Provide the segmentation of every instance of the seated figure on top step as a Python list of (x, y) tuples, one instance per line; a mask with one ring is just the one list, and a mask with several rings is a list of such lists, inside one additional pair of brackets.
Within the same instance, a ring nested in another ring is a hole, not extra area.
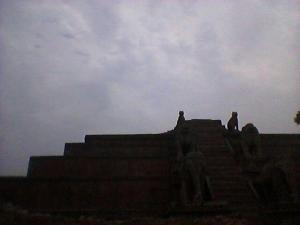
[(234, 132), (239, 131), (238, 124), (238, 113), (236, 112), (232, 112), (232, 115), (227, 124), (227, 128), (229, 132)]
[(177, 129), (181, 127), (184, 123), (185, 122), (184, 111), (179, 111), (179, 115), (175, 129)]

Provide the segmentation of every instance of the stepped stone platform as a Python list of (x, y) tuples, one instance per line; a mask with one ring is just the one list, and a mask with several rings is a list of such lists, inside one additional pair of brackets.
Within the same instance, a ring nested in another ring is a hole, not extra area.
[[(116, 213), (133, 212), (166, 214), (172, 212), (194, 212), (223, 211), (227, 213), (229, 209), (235, 212), (243, 209), (260, 211), (261, 207), (268, 209), (261, 201), (249, 178), (235, 155), (234, 151), (239, 148), (239, 140), (226, 135), (227, 131), (220, 120), (193, 119), (184, 121), (184, 125), (188, 130), (202, 155), (205, 162), (206, 192), (202, 206), (181, 206), (173, 195), (179, 196), (178, 186), (174, 185), (174, 180), (179, 179), (174, 174), (174, 167), (178, 150), (179, 137), (176, 129), (164, 133), (156, 134), (110, 135), (86, 135), (83, 143), (66, 143), (63, 156), (34, 156), (30, 158), (27, 177), (0, 177), (0, 198), (2, 202), (10, 202), (28, 210), (42, 212), (89, 212)], [(276, 155), (286, 155), (289, 149), (300, 151), (300, 134), (260, 134), (262, 148), (269, 159)], [(284, 203), (299, 213), (299, 208), (293, 206), (299, 205), (300, 188), (300, 162), (296, 160), (294, 171), (294, 199)]]

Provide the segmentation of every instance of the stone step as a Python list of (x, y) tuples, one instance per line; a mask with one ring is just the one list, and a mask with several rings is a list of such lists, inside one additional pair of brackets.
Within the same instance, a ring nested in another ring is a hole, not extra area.
[(257, 201), (257, 200), (254, 194), (253, 194), (250, 189), (249, 192), (241, 193), (238, 192), (234, 193), (229, 193), (223, 194), (225, 193), (220, 193), (216, 194), (216, 197), (232, 202), (237, 202), (235, 203), (242, 202), (253, 202)]
[(238, 193), (236, 192), (243, 193), (249, 193), (250, 187), (248, 187), (245, 185), (240, 185), (236, 186), (216, 186), (212, 187), (213, 192), (221, 192), (228, 193), (226, 192)]
[(230, 152), (225, 152), (221, 153), (216, 151), (213, 155), (213, 152), (208, 152), (210, 153), (202, 151), (201, 151), (203, 155), (207, 160), (214, 159), (221, 159), (219, 160), (224, 159), (222, 160), (227, 161), (234, 162), (234, 159)]
[(87, 145), (84, 143), (65, 143), (65, 145), (64, 150), (68, 150), (66, 151), (73, 149), (82, 149), (82, 150), (86, 148)]
[(240, 180), (236, 180), (226, 179), (220, 180), (219, 178), (217, 179), (212, 178), (214, 177), (210, 177), (210, 182), (213, 188), (214, 186), (216, 187), (237, 186), (243, 185), (243, 182)]
[(214, 160), (206, 158), (205, 162), (206, 162), (207, 167), (217, 167), (219, 168), (224, 166), (225, 168), (227, 167), (231, 167), (236, 168), (235, 163), (232, 159), (232, 161), (230, 160), (223, 160), (222, 158), (220, 159), (216, 159)]
[(284, 148), (295, 147), (299, 147), (300, 145), (300, 143), (296, 142), (298, 143), (290, 143), (292, 142), (286, 143), (278, 143), (274, 142), (276, 143), (263, 143), (261, 144), (262, 148)]
[(122, 135), (86, 135), (85, 138), (85, 143), (104, 142), (125, 142), (123, 143), (130, 142), (128, 143), (135, 142), (141, 143), (154, 142), (168, 142), (172, 135), (168, 133), (163, 133), (165, 134), (142, 134)]
[(204, 158), (207, 163), (211, 164), (211, 166), (223, 165), (225, 166), (230, 165), (234, 167), (237, 165), (235, 161), (234, 161), (232, 157), (223, 156), (219, 156), (214, 159), (213, 157), (209, 156), (203, 155)]
[(113, 143), (105, 142), (96, 142), (98, 143), (93, 143), (91, 148), (99, 148), (97, 149), (104, 148), (118, 148), (141, 147), (168, 147), (170, 146), (169, 143), (150, 143), (152, 142), (146, 143), (133, 143), (135, 142), (130, 143), (112, 142)]
[(240, 207), (244, 205), (245, 206), (257, 205), (257, 201), (255, 197), (254, 196), (250, 196), (240, 197), (236, 196), (238, 197), (233, 198), (235, 197), (230, 198), (226, 197), (220, 198), (223, 199), (225, 201), (229, 202), (229, 204), (233, 206), (237, 206)]
[(202, 152), (205, 153), (211, 153), (218, 152), (225, 153), (229, 152), (228, 148), (227, 146), (223, 144), (213, 145), (206, 145), (201, 143), (198, 145)]
[(239, 169), (234, 167), (228, 166), (227, 167), (221, 166), (216, 166), (218, 167), (214, 166), (208, 165), (206, 167), (208, 171), (210, 171), (212, 173), (217, 173), (224, 172), (229, 173), (227, 172), (238, 173), (239, 171)]
[(210, 145), (212, 146), (217, 145), (221, 145), (225, 146), (225, 141), (222, 139), (215, 139), (211, 138), (213, 139), (205, 138), (207, 139), (199, 140), (200, 145), (207, 145), (211, 146)]
[(29, 162), (28, 177), (36, 177), (59, 178), (105, 178), (109, 179), (114, 178), (124, 178), (128, 179), (135, 178), (156, 178), (163, 177), (167, 179), (169, 175), (169, 160), (158, 158), (115, 158), (83, 157), (31, 157)]
[(234, 171), (218, 171), (216, 172), (208, 174), (215, 179), (223, 179), (225, 176), (225, 178), (236, 179), (241, 179), (241, 175), (238, 173)]
[(218, 151), (220, 152), (216, 151), (201, 151), (201, 148), (200, 150), (205, 158), (212, 159), (217, 157), (220, 158), (225, 158), (229, 160), (232, 160), (233, 158), (233, 157), (229, 151)]
[(244, 187), (246, 185), (243, 180), (239, 179), (241, 178), (233, 177), (225, 177), (227, 176), (222, 177), (220, 176), (218, 177), (211, 175), (209, 177), (211, 181), (211, 183), (215, 185), (215, 186), (222, 187), (227, 187), (227, 186), (231, 187), (230, 183), (231, 184), (235, 184), (236, 187)]
[(227, 190), (218, 192), (216, 191), (214, 191), (214, 195), (219, 198), (225, 199), (229, 199), (237, 201), (239, 200), (243, 200), (252, 199), (250, 198), (254, 197), (254, 193), (253, 195), (250, 189), (246, 189), (242, 191), (237, 191), (235, 192)]
[(216, 152), (221, 152), (219, 153), (225, 152), (223, 153), (228, 152), (228, 151), (229, 150), (225, 151), (227, 148), (228, 147), (224, 144), (226, 143), (213, 143), (209, 144), (205, 143), (199, 143), (198, 146), (200, 150), (201, 148), (202, 152), (206, 152), (208, 153), (213, 152), (211, 153)]
[(102, 157), (117, 157), (115, 158), (122, 157), (168, 157), (171, 151), (167, 148), (169, 147), (159, 146), (131, 146), (121, 147), (107, 146), (99, 148), (98, 149), (96, 145), (92, 147), (88, 147), (84, 149), (76, 148), (72, 149), (72, 148), (65, 149), (65, 156), (81, 156)]
[(138, 141), (129, 141), (125, 142), (121, 141), (101, 140), (102, 141), (88, 142), (86, 143), (90, 145), (90, 146), (105, 147), (125, 147), (138, 146), (142, 147), (147, 146), (167, 146), (173, 143), (169, 142), (170, 141), (142, 141), (144, 142)]
[(223, 134), (217, 133), (197, 133), (195, 137), (198, 139), (206, 139), (206, 138), (210, 139), (214, 138), (212, 139), (218, 139), (223, 138)]

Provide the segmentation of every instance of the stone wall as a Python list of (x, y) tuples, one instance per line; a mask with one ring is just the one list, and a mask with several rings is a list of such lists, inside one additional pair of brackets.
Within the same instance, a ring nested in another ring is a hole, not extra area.
[(14, 178), (10, 177), (4, 178), (0, 178), (0, 195), (2, 200), (6, 202), (12, 202), (17, 205), (28, 209), (53, 212), (66, 211), (82, 211), (99, 210), (109, 212), (117, 212), (118, 210), (127, 211), (160, 211), (167, 208), (169, 197), (169, 187), (168, 180), (162, 179), (57, 179), (35, 178)]

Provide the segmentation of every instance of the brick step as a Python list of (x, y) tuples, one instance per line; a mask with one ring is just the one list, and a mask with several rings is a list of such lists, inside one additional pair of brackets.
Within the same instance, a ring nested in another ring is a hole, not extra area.
[[(213, 188), (217, 190), (219, 189), (231, 191), (232, 190), (249, 190), (250, 188), (247, 182), (244, 180), (239, 179), (239, 182), (234, 186), (227, 185), (228, 183), (228, 181), (222, 181), (218, 182), (218, 179), (216, 179), (211, 183), (216, 184)], [(211, 180), (213, 180), (212, 178)]]
[(224, 177), (230, 179), (228, 178), (233, 179), (241, 179), (241, 175), (237, 173), (231, 172), (226, 172), (228, 173), (224, 172), (220, 171), (221, 172), (210, 174), (209, 173), (210, 177), (211, 177), (215, 179), (223, 179)]
[(144, 146), (140, 145), (132, 146), (125, 146), (121, 147), (117, 146), (102, 146), (92, 145), (85, 151), (101, 151), (106, 152), (104, 151), (110, 152), (115, 151), (120, 152), (125, 151), (123, 152), (130, 151), (151, 151), (155, 150), (159, 151), (160, 150), (165, 151), (170, 146), (164, 146), (160, 145), (154, 146)]
[(198, 143), (211, 145), (212, 143), (212, 145), (217, 144), (222, 144), (226, 145), (225, 144), (224, 140), (220, 139), (210, 138), (204, 138), (202, 139), (198, 138), (197, 141)]
[(170, 134), (138, 134), (136, 135), (86, 135), (85, 138), (85, 142), (87, 143), (100, 142), (105, 141), (109, 141), (116, 142), (114, 141), (125, 142), (148, 142), (146, 141), (153, 142), (168, 141), (172, 135)]
[(192, 132), (200, 134), (223, 134), (223, 130), (218, 127), (190, 127), (191, 132)]
[(233, 180), (242, 181), (243, 179), (243, 178), (240, 173), (239, 173), (235, 171), (225, 171), (225, 172), (221, 170), (217, 171), (215, 171), (210, 173), (210, 175), (212, 178), (216, 178), (221, 181), (225, 179), (227, 180), (229, 179)]
[(209, 137), (211, 136), (221, 138), (223, 137), (223, 133), (219, 132), (220, 131), (209, 132), (205, 131), (201, 132), (202, 131), (196, 131), (195, 133), (197, 137)]
[(194, 131), (199, 132), (203, 131), (204, 132), (210, 132), (223, 133), (223, 130), (219, 128), (221, 127), (215, 126), (213, 128), (213, 126), (209, 127), (192, 127), (191, 129)]
[(245, 187), (245, 184), (240, 180), (236, 181), (236, 179), (232, 179), (224, 177), (225, 178), (217, 177), (218, 178), (211, 176), (210, 177), (210, 183), (216, 187), (232, 187), (231, 183), (232, 185), (233, 183), (236, 188), (241, 188)]
[(239, 180), (227, 178), (226, 177), (222, 178), (218, 177), (220, 178), (212, 177), (211, 175), (210, 179), (210, 183), (216, 187), (232, 187), (231, 184), (235, 184), (233, 185), (237, 188), (244, 188), (246, 184), (241, 180), (239, 178)]
[(228, 170), (230, 169), (225, 170), (219, 169), (220, 170), (212, 169), (208, 168), (210, 167), (206, 167), (208, 172), (210, 175), (211, 176), (216, 177), (220, 177), (224, 176), (229, 177), (241, 177), (240, 173), (238, 171), (234, 170)]
[(228, 183), (242, 183), (247, 182), (243, 180), (242, 177), (238, 176), (214, 176), (214, 174), (210, 174), (211, 182), (217, 183), (219, 184), (223, 183), (225, 185)]
[(209, 165), (208, 164), (206, 168), (211, 174), (218, 173), (216, 174), (224, 172), (225, 174), (225, 172), (228, 173), (236, 173), (240, 172), (235, 168), (229, 167), (225, 168), (227, 167), (213, 167)]
[(233, 171), (237, 171), (238, 167), (237, 169), (236, 166), (231, 165), (234, 163), (235, 165), (235, 162), (232, 162), (232, 163), (228, 161), (217, 160), (213, 161), (214, 160), (207, 160), (206, 158), (205, 163), (207, 167), (207, 168), (211, 168), (213, 170), (219, 170), (223, 169), (223, 168), (228, 170), (231, 166)]
[(227, 160), (218, 159), (212, 160), (212, 159), (210, 160), (206, 158), (206, 162), (207, 166), (214, 167), (231, 167), (236, 168), (235, 163), (235, 161)]
[(230, 205), (234, 205), (238, 206), (245, 205), (254, 205), (257, 201), (255, 197), (250, 196), (241, 198), (238, 196), (234, 197), (229, 197), (231, 198), (225, 197), (216, 197), (216, 199), (220, 199), (220, 200), (228, 202)]
[(253, 193), (252, 193), (250, 189), (248, 192), (240, 193), (238, 192), (234, 193), (230, 192), (224, 193), (215, 193), (215, 196), (221, 199), (225, 199), (230, 201), (239, 202), (247, 202), (256, 201), (256, 199)]
[(119, 143), (117, 143), (118, 145), (106, 145), (106, 142), (103, 146), (102, 143), (87, 144), (83, 143), (66, 143), (65, 145), (65, 149), (87, 149), (85, 150), (94, 149), (99, 149), (100, 147), (104, 150), (111, 150), (111, 151), (120, 149), (120, 147), (125, 150), (130, 149), (139, 149), (150, 150), (154, 148), (157, 149), (166, 149), (164, 148), (168, 145), (158, 145), (156, 144), (152, 146), (150, 145), (135, 144), (131, 146), (130, 145), (120, 146), (119, 148)]
[(61, 177), (88, 178), (120, 178), (120, 177), (127, 178), (153, 178), (162, 177), (167, 178), (169, 175), (169, 163), (167, 159), (151, 158), (115, 158), (111, 159), (107, 158), (86, 158), (80, 157), (76, 158), (64, 157), (31, 157), (30, 159), (28, 173), (28, 177), (46, 177), (57, 178)]
[(244, 184), (239, 180), (233, 180), (227, 179), (229, 180), (224, 179), (224, 180), (217, 179), (213, 179), (213, 177), (211, 177), (210, 182), (212, 187), (225, 187), (230, 186), (228, 187), (235, 186), (239, 186)]
[(212, 153), (213, 153), (217, 152), (221, 154), (225, 154), (229, 152), (229, 149), (227, 145), (224, 144), (226, 143), (212, 144), (208, 145), (208, 144), (199, 143), (199, 148), (201, 148), (203, 152)]
[(197, 135), (196, 138), (198, 140), (207, 140), (205, 139), (210, 140), (214, 140), (223, 139), (223, 135), (217, 134), (204, 134), (202, 135)]
[(207, 168), (210, 168), (212, 170), (217, 170), (217, 171), (221, 169), (228, 170), (236, 171), (240, 171), (239, 167), (235, 166), (237, 165), (227, 164), (216, 164), (212, 161), (211, 163), (206, 163)]
[(225, 147), (225, 143), (223, 139), (211, 139), (205, 138), (207, 139), (199, 140), (200, 145), (207, 145), (211, 146), (218, 145), (224, 145)]
[(202, 152), (202, 153), (206, 158), (208, 160), (214, 160), (212, 159), (221, 160), (233, 162), (235, 161), (232, 155), (228, 152), (225, 154), (226, 153), (222, 154), (221, 154), (217, 152), (214, 154), (210, 153), (212, 154), (206, 152)]
[[(251, 191), (252, 190), (248, 189), (242, 188), (244, 189), (238, 188), (226, 189), (216, 188), (212, 188), (212, 193), (213, 191), (214, 195), (223, 196), (225, 195), (226, 196), (230, 195), (234, 196), (238, 193), (239, 196), (249, 196)], [(231, 193), (232, 192), (234, 193)]]
[(80, 156), (101, 157), (110, 157), (114, 158), (123, 157), (163, 157), (167, 158), (169, 156), (169, 152), (168, 148), (150, 148), (146, 150), (142, 148), (130, 148), (126, 149), (122, 148), (110, 148), (112, 149), (106, 148), (108, 149), (93, 149), (79, 150), (75, 149), (73, 150), (65, 151), (65, 156)]
[(227, 147), (224, 143), (215, 143), (211, 144), (199, 143), (198, 147), (204, 152), (208, 152), (208, 153), (213, 151), (215, 152), (219, 151), (219, 152), (228, 152), (228, 150), (226, 151)]
[(204, 155), (203, 157), (204, 157), (206, 162), (213, 165), (220, 165), (218, 164), (226, 165), (230, 165), (235, 167), (236, 163), (233, 159), (232, 157), (223, 157), (219, 156), (214, 159), (213, 157), (209, 156), (209, 157)]
[(296, 146), (300, 146), (300, 142), (296, 141), (298, 142), (283, 142), (285, 143), (280, 142), (276, 142), (268, 143), (262, 142), (261, 144), (262, 146), (267, 148), (268, 146), (268, 148), (275, 147), (281, 147)]
[(214, 168), (214, 167), (216, 168), (225, 167), (227, 169), (228, 167), (232, 167), (233, 169), (237, 169), (235, 165), (236, 164), (235, 161), (221, 159), (214, 159), (216, 160), (205, 158), (205, 162), (207, 166), (207, 167)]
[(65, 143), (64, 149), (66, 150), (67, 149), (84, 149), (87, 145), (85, 143), (81, 143), (81, 142), (79, 143)]
[(167, 147), (171, 144), (167, 142), (162, 143), (156, 142), (143, 143), (135, 142), (128, 142), (130, 143), (122, 142), (96, 142), (92, 144), (92, 146), (100, 148), (106, 148), (111, 147), (118, 148), (135, 147), (163, 147), (161, 146)]
[(199, 148), (201, 148), (201, 151), (207, 153), (222, 152), (226, 153), (230, 151), (229, 150), (228, 148), (225, 144), (217, 145), (205, 145), (201, 143), (198, 144)]
[(121, 147), (117, 146), (105, 146), (97, 147), (99, 146), (82, 145), (66, 144), (65, 146), (64, 155), (67, 156), (90, 156), (109, 157), (107, 156), (114, 157), (126, 157), (124, 156), (131, 157), (155, 157), (163, 156), (167, 157), (169, 153), (170, 152), (169, 147), (163, 146), (125, 146)]
[(235, 193), (231, 195), (232, 194), (219, 194), (217, 193), (214, 195), (216, 199), (224, 200), (232, 202), (251, 202), (256, 201), (255, 196), (254, 196), (251, 194), (250, 193), (244, 194)]
[(204, 157), (210, 158), (214, 158), (218, 157), (223, 158), (233, 159), (233, 158), (232, 154), (228, 151), (220, 152), (222, 151), (201, 151), (201, 148), (200, 150), (202, 153)]
[(150, 143), (167, 143), (173, 140), (169, 139), (124, 139), (126, 140), (118, 139), (97, 139), (90, 141), (88, 138), (87, 140), (86, 138), (85, 143), (118, 143), (137, 143), (141, 144)]
[(214, 193), (214, 196), (219, 199), (229, 200), (230, 201), (241, 202), (248, 201), (252, 199), (255, 200), (255, 198), (249, 190), (249, 192), (241, 193), (237, 192), (233, 193), (228, 192), (226, 193), (222, 192), (218, 193)]

